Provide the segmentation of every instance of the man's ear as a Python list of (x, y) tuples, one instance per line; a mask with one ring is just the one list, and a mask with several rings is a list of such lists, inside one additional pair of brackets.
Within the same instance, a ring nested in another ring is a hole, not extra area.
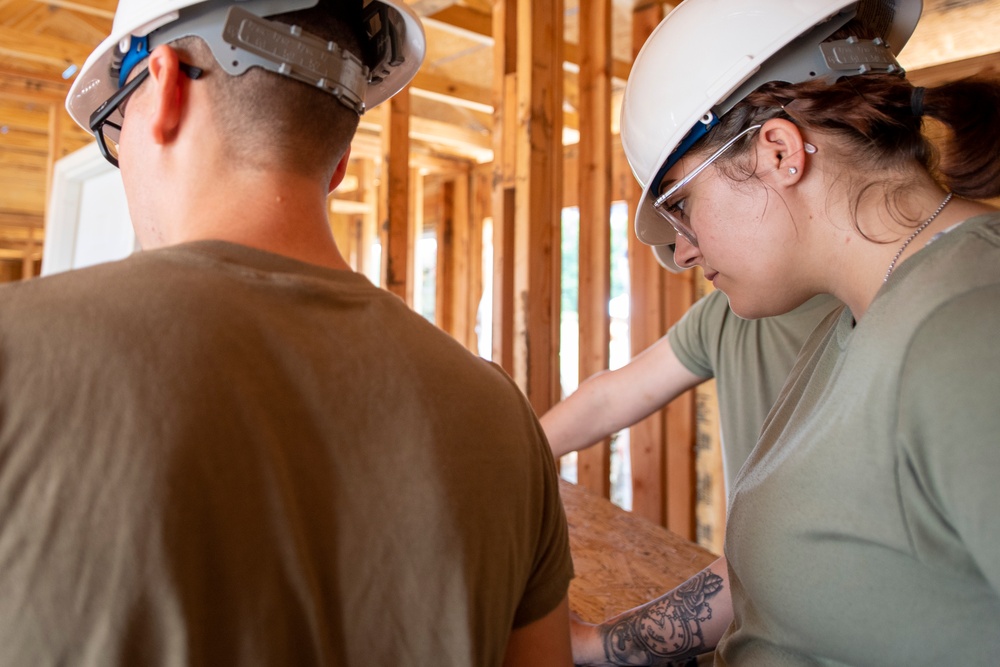
[(805, 151), (806, 143), (798, 127), (793, 123), (785, 119), (770, 119), (764, 123), (759, 132), (756, 144), (758, 155), (758, 175), (773, 174), (777, 182), (789, 184), (797, 182), (802, 177), (807, 166), (807, 155), (816, 152), (810, 145), (810, 151)]
[(149, 56), (149, 81), (146, 85), (152, 88), (152, 107), (149, 117), (149, 125), (155, 141), (160, 144), (168, 143), (176, 134), (180, 121), (182, 108), (186, 101), (180, 84), (179, 61), (177, 54), (169, 45), (159, 45)]
[(348, 163), (351, 151), (350, 145), (349, 145), (338, 163), (332, 176), (329, 185), (328, 192), (332, 192), (338, 187), (345, 177), (348, 166)]

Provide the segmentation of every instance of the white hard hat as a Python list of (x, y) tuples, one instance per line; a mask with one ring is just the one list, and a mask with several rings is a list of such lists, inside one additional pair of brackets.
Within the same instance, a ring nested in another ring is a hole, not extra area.
[[(657, 26), (636, 57), (626, 85), (621, 113), (621, 139), (628, 162), (643, 191), (634, 221), (638, 239), (651, 246), (660, 264), (672, 271), (680, 270), (673, 260), (674, 230), (656, 211), (652, 204), (664, 173), (724, 114), (759, 86), (770, 81), (797, 83), (819, 77), (830, 79), (873, 71), (901, 71), (894, 59), (912, 34), (923, 8), (920, 0), (684, 0)], [(854, 18), (863, 21), (881, 40), (821, 43)]]
[(262, 18), (315, 6), (319, 0), (120, 0), (114, 19), (111, 33), (89, 56), (68, 93), (66, 107), (71, 117), (82, 127), (89, 130), (89, 116), (118, 89), (122, 83), (116, 71), (129, 52), (144, 54), (161, 44), (191, 35), (202, 37), (208, 44), (220, 65), (230, 74), (238, 75), (255, 66), (303, 80), (333, 94), (360, 113), (379, 104), (398, 92), (414, 77), (425, 55), (426, 41), (420, 20), (403, 0), (354, 0), (359, 6), (377, 62), (368, 67), (336, 45)]

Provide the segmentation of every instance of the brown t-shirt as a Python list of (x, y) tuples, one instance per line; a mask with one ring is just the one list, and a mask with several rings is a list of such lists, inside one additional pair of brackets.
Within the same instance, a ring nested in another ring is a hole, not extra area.
[(554, 463), (531, 408), (508, 378), (358, 274), (334, 271), (232, 244), (204, 242), (139, 254), (127, 260), (0, 288), (0, 664), (202, 665), (500, 665), (510, 629), (543, 617), (566, 595), (572, 567)]

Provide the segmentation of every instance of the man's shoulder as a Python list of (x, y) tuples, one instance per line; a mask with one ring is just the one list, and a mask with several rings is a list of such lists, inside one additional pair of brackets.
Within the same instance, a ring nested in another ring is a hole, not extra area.
[(79, 296), (85, 295), (95, 299), (101, 295), (103, 290), (117, 290), (126, 287), (124, 276), (131, 271), (134, 261), (131, 257), (119, 261), (109, 262), (38, 277), (23, 281), (0, 285), (0, 307), (8, 310), (22, 308), (34, 309), (53, 301), (65, 304), (74, 303)]

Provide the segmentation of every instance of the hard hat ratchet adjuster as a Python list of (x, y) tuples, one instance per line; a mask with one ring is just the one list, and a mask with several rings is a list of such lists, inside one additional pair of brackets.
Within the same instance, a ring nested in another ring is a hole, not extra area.
[(365, 93), (368, 83), (369, 71), (358, 57), (334, 43), (306, 33), (298, 26), (291, 26), (264, 19), (237, 6), (232, 6), (228, 11), (222, 33), (223, 40), (227, 43), (278, 65), (278, 73), (322, 89), (359, 114), (363, 114), (365, 109)]
[(121, 40), (111, 66), (111, 73), (118, 78), (118, 87), (121, 88), (125, 84), (129, 74), (136, 65), (149, 56), (148, 35), (142, 37), (131, 35)]

